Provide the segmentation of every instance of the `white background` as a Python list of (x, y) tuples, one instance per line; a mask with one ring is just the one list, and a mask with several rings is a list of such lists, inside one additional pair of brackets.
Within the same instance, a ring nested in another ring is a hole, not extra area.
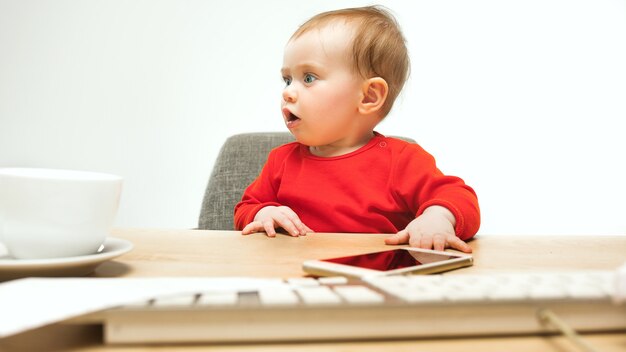
[[(316, 13), (331, 9), (372, 4), (364, 1), (243, 1), (166, 1), (0, 0), (0, 167), (19, 166), (81, 169), (119, 174), (126, 179), (116, 227), (195, 228), (207, 179), (222, 142), (231, 134), (254, 131), (285, 131), (280, 112), (282, 48), (297, 26)], [(429, 1), (378, 1), (394, 11), (404, 31), (412, 60), (412, 76), (393, 111), (377, 130), (383, 134), (411, 136), (436, 157), (443, 172), (460, 176), (478, 192), (483, 215), (482, 234), (626, 234), (626, 140), (623, 126), (626, 118), (626, 4), (625, 0)]]

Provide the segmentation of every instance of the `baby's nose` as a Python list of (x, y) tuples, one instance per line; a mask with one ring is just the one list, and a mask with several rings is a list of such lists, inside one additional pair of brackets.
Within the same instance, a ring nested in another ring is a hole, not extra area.
[(291, 86), (287, 86), (283, 91), (283, 95), (282, 93), (283, 99), (284, 101), (293, 103), (294, 102), (295, 102), (297, 98), (297, 94), (295, 90)]

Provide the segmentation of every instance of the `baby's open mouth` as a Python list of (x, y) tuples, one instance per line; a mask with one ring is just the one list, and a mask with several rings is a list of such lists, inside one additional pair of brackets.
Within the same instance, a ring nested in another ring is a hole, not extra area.
[(287, 122), (292, 122), (300, 119), (298, 118), (300, 117), (298, 117), (292, 113), (290, 111), (287, 116)]
[(289, 108), (285, 107), (284, 106), (282, 110), (286, 125), (289, 129), (294, 128), (299, 124), (300, 120), (300, 118), (296, 115), (291, 112)]

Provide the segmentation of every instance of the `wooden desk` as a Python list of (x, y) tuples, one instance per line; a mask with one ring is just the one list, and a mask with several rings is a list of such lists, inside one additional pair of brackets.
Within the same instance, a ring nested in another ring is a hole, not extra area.
[[(135, 246), (133, 251), (112, 261), (102, 264), (91, 276), (98, 277), (212, 276), (287, 277), (304, 276), (300, 263), (306, 259), (340, 256), (390, 248), (383, 244), (384, 235), (361, 234), (314, 234), (300, 238), (284, 236), (269, 238), (262, 234), (242, 236), (237, 232), (218, 231), (125, 229), (116, 229), (111, 236), (130, 240)], [(290, 343), (255, 345), (156, 346), (103, 346), (101, 332), (98, 326), (75, 326), (58, 324), (0, 340), (0, 351), (144, 351), (148, 350), (233, 351), (412, 351), (420, 350), (437, 351), (457, 351), (461, 350), (480, 351), (578, 351), (569, 341), (559, 336), (480, 337), (470, 338), (310, 343)], [(474, 251), (475, 263), (472, 267), (455, 270), (453, 274), (486, 273), (505, 271), (577, 270), (582, 269), (613, 270), (626, 261), (626, 236), (480, 236), (470, 243)], [(585, 339), (600, 351), (626, 351), (626, 333), (585, 334)]]

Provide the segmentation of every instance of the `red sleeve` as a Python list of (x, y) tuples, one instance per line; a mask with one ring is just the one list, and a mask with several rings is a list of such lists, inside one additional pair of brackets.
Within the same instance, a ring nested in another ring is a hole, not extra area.
[(235, 207), (234, 212), (234, 221), (236, 230), (242, 230), (248, 224), (253, 221), (256, 214), (261, 208), (268, 206), (281, 206), (277, 201), (276, 192), (278, 186), (280, 182), (280, 177), (275, 167), (276, 159), (276, 150), (270, 152), (267, 161), (256, 180), (251, 183), (244, 192), (242, 199)]
[(398, 191), (398, 195), (402, 200), (406, 201), (409, 208), (414, 209), (416, 216), (421, 215), (426, 208), (435, 205), (443, 206), (452, 212), (456, 220), (455, 233), (460, 239), (465, 240), (472, 238), (478, 231), (480, 224), (480, 212), (477, 197), (473, 189), (460, 178), (455, 176), (446, 176), (437, 168), (435, 159), (417, 144), (409, 144), (400, 151), (394, 166), (392, 178)]

